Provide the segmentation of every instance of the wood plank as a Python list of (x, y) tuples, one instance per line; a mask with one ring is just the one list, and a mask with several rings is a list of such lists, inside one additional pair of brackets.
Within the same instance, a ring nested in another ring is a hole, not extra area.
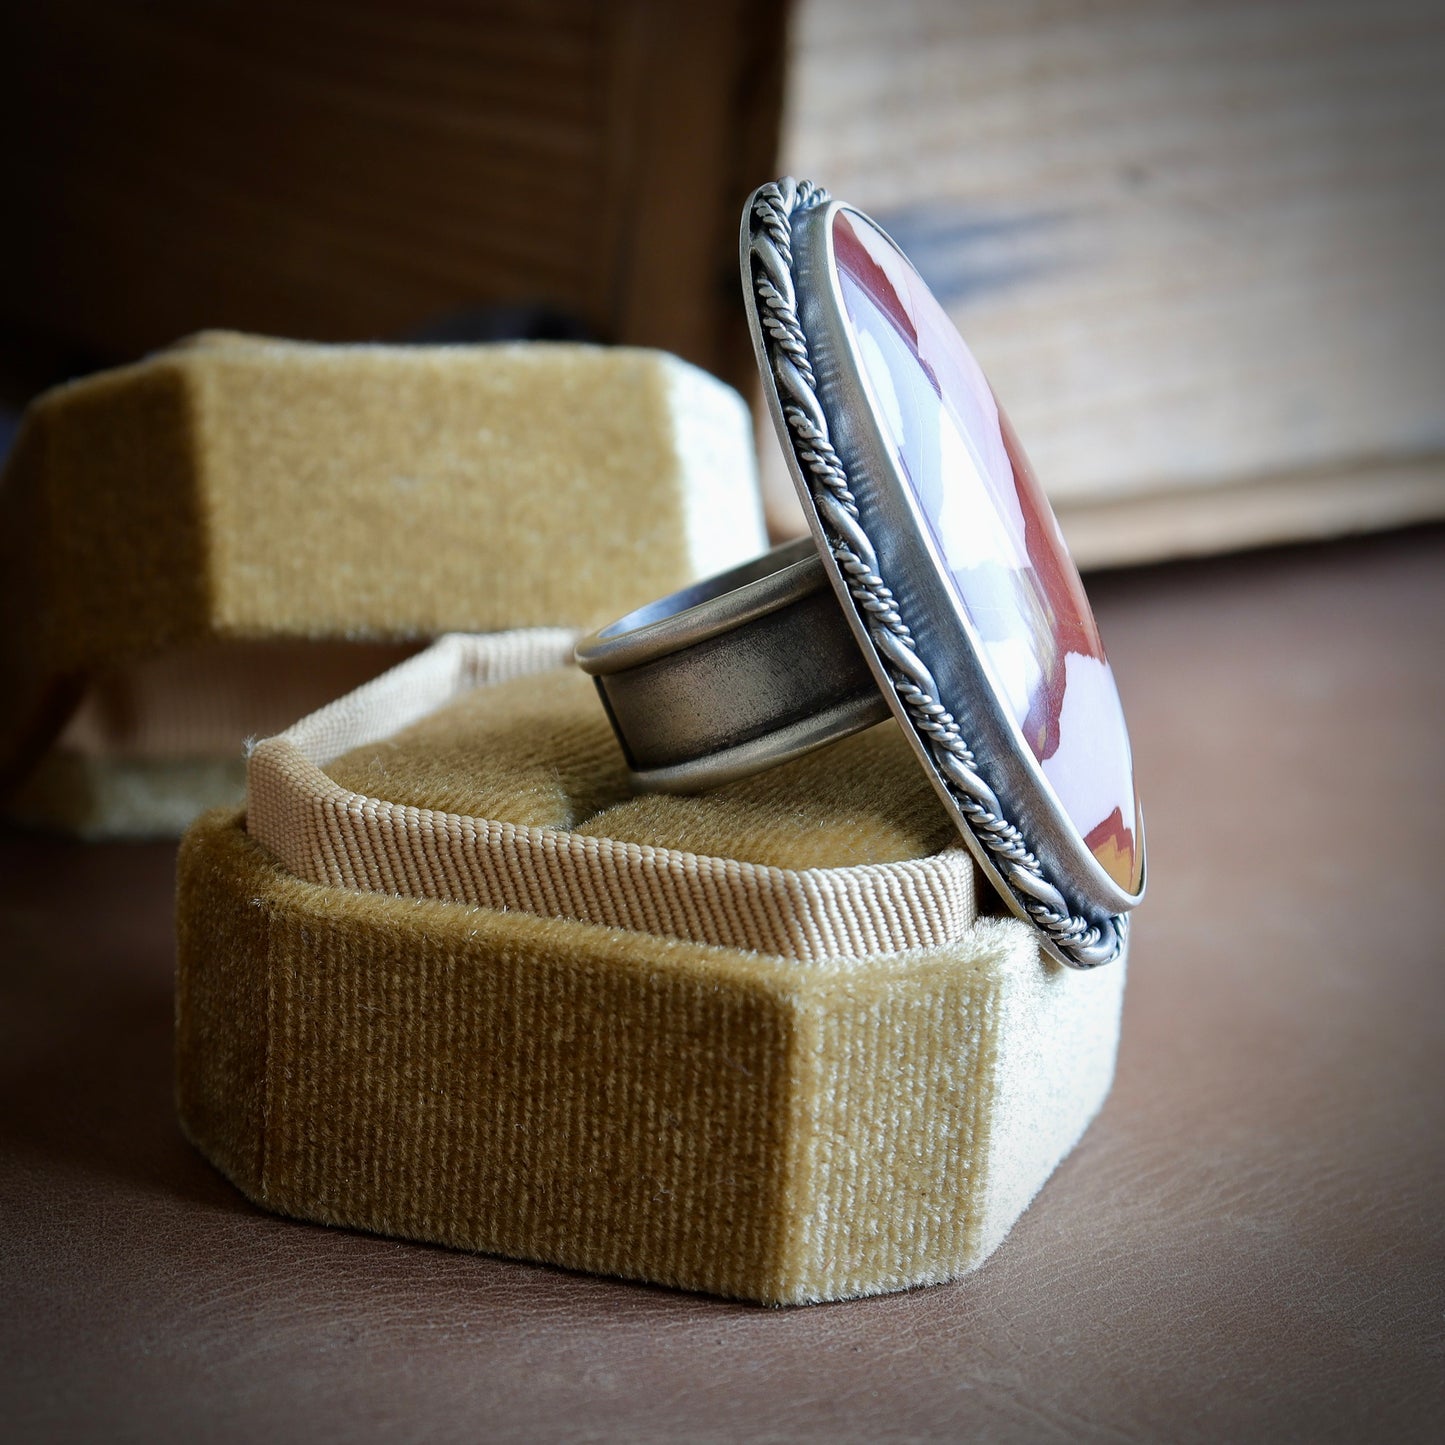
[(1081, 568), (1160, 561), (1305, 540), (1312, 541), (1403, 526), (1439, 516), (1442, 467), (1436, 458), (1295, 474), (1282, 473), (1190, 488), (1170, 487), (1155, 493), (1092, 500), (1064, 499), (1058, 507), (1059, 521)]
[[(782, 144), (787, 168), (813, 176), (871, 212), (900, 239), (949, 306), (994, 382), (1064, 516), (1093, 516), (1086, 550), (1098, 562), (1136, 555), (1149, 527), (1124, 527), (1112, 548), (1099, 519), (1126, 517), (1128, 498), (1188, 497), (1178, 514), (1200, 517), (1213, 487), (1233, 516), (1197, 530), (1225, 546), (1276, 539), (1287, 510), (1305, 533), (1445, 512), (1445, 186), (1445, 10), (1418, 0), (1382, 0), (1368, 7), (1337, 0), (1221, 0), (1207, 4), (1066, 0), (1022, 7), (995, 0), (901, 0), (886, 7), (806, 0), (798, 7)], [(1242, 502), (1256, 484), (1292, 498), (1288, 509)], [(1378, 506), (1352, 494), (1354, 488), (1386, 488)], [(1380, 479), (1405, 469), (1415, 480), (1393, 488)], [(1324, 471), (1337, 478), (1328, 485), (1290, 481)]]
[[(294, 6), (281, 0), (157, 0), (141, 8), (62, 0), (43, 7), (9, 7), (0, 20), (0, 124), (24, 141), (13, 151), (9, 191), (22, 224), (0, 228), (0, 330), (97, 363), (123, 360), (209, 326), (330, 340), (404, 336), (436, 320), (489, 305), (534, 303), (566, 313), (599, 339), (660, 344), (736, 377), (741, 350), (721, 327), (720, 270), (732, 251), (742, 188), (773, 167), (780, 98), (760, 114), (757, 53), (781, 54), (782, 8), (746, 0), (681, 13), (659, 0), (526, 0), (461, 7), (444, 0)], [(734, 289), (727, 312), (744, 335)]]

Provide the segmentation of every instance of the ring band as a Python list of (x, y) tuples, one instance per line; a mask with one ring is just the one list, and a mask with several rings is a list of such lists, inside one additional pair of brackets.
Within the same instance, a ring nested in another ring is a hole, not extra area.
[(761, 558), (641, 608), (589, 637), (577, 650), (578, 665), (593, 676), (626, 757), (635, 787), (644, 792), (683, 792), (716, 786), (770, 767), (886, 720), (891, 713), (841, 611), (813, 542), (807, 539), (784, 545)]

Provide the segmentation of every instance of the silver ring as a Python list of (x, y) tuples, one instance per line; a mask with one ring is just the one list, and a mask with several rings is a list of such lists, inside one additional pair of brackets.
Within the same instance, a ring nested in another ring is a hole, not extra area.
[(975, 361), (911, 264), (876, 222), (809, 183), (785, 179), (756, 190), (744, 211), (741, 242), (743, 284), (764, 388), (812, 536), (634, 612), (580, 642), (576, 659), (595, 679), (635, 781), (644, 790), (689, 791), (722, 784), (895, 717), (983, 872), (1052, 958), (1080, 969), (1117, 959), (1145, 885), (1143, 825), (1122, 709), (1086, 597), (1046, 499)]

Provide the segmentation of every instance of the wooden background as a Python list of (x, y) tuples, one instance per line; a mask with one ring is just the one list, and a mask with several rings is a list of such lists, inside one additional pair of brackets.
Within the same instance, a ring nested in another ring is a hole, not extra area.
[(949, 305), (1015, 421), (1083, 562), (1124, 561), (1326, 533), (1445, 513), (1445, 6), (1413, 0), (1210, 0), (1207, 4), (1148, 0), (892, 0), (886, 5), (804, 0), (796, 12), (782, 142), (783, 161), (871, 211), (895, 235)]
[(721, 0), (696, 8), (649, 0), (406, 0), (215, 0), (51, 1), (43, 6), (0, 6), (0, 123), (11, 140), (13, 217), (0, 231), (0, 360), (17, 392), (77, 366), (111, 364), (211, 325), (316, 340), (404, 339), (425, 331), (448, 339), (530, 327), (666, 347), (740, 376), (748, 341), (735, 303), (737, 199), (775, 165), (784, 10), (766, 0)]
[[(211, 325), (333, 340), (537, 331), (665, 346), (746, 387), (751, 364), (735, 272), (736, 213), (751, 186), (783, 169), (810, 175), (879, 216), (946, 299), (1011, 412), (1084, 563), (1124, 562), (1445, 516), (1445, 9), (1435, 0), (889, 0), (800, 0), (791, 7), (752, 0), (680, 8), (655, 0), (308, 4), (59, 1), (0, 14), (0, 122), (10, 140), (11, 222), (0, 229), (0, 389), (14, 406), (42, 385)], [(775, 530), (799, 525), (774, 444), (764, 437)]]

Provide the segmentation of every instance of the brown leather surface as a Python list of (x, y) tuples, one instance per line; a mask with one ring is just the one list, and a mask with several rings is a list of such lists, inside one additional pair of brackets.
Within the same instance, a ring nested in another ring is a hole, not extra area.
[(544, 1439), (1426, 1440), (1445, 1423), (1445, 954), (1438, 918), (1445, 836), (1439, 751), (1445, 714), (1445, 534), (1436, 532), (1095, 579), (1103, 625), (1130, 711), (1149, 823), (1151, 893), (1138, 918), (1118, 1082), (1101, 1118), (988, 1265), (958, 1284), (862, 1302), (778, 1312), (290, 1223), (251, 1209), (182, 1142), (172, 1117), (170, 1076), (171, 856), (165, 847), (75, 846), (9, 836), (0, 843), (0, 1142), (0, 1437), (25, 1439), (192, 1440)]

